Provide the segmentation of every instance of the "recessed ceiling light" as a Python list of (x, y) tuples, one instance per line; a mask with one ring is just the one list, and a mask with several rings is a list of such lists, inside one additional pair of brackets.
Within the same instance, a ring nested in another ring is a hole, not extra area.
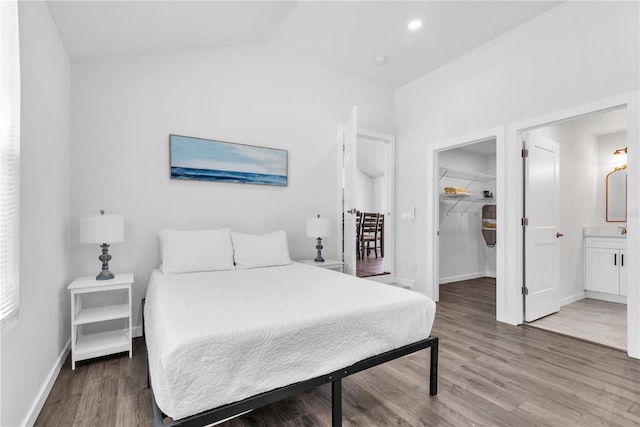
[(376, 56), (374, 59), (374, 63), (378, 65), (386, 65), (388, 61), (388, 60), (386, 57), (382, 56)]
[(408, 24), (408, 28), (411, 30), (415, 30), (421, 27), (422, 23), (422, 21), (417, 19), (412, 21)]

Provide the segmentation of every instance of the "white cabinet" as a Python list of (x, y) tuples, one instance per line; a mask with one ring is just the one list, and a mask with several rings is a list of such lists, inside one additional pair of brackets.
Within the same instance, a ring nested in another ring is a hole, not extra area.
[[(97, 281), (94, 277), (83, 277), (75, 279), (68, 287), (71, 293), (72, 370), (78, 361), (121, 352), (129, 352), (129, 357), (132, 357), (131, 289), (133, 282), (133, 274), (116, 274), (114, 279)], [(87, 305), (85, 299), (95, 297), (98, 293), (109, 294), (119, 293), (119, 297), (124, 301), (116, 304), (98, 305)], [(123, 327), (92, 333), (84, 333), (84, 328), (91, 324), (121, 320)]]
[(587, 237), (585, 240), (585, 290), (617, 295), (626, 295), (627, 285), (627, 272), (626, 239), (622, 238), (609, 238)]
[(627, 295), (627, 271), (626, 264), (628, 260), (626, 254), (626, 250), (620, 250), (621, 261), (620, 266), (620, 292), (619, 290), (620, 295)]

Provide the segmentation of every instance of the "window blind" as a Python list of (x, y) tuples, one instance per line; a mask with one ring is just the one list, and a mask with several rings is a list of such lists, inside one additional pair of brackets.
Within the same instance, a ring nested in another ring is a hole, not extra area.
[(0, 281), (0, 317), (3, 329), (17, 320), (19, 301), (19, 188), (20, 143), (20, 70), (18, 20), (18, 6), (16, 0), (2, 1), (0, 3)]

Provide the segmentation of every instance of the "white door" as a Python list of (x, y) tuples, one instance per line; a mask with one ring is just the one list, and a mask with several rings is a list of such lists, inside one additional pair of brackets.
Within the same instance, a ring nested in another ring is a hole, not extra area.
[(559, 212), (559, 146), (556, 142), (533, 133), (524, 134), (525, 148), (529, 150), (524, 162), (525, 217), (529, 220), (524, 232), (525, 294), (525, 321), (533, 321), (558, 311), (560, 307), (558, 288), (558, 240), (561, 236), (558, 230)]
[(356, 275), (356, 207), (356, 182), (357, 160), (357, 108), (354, 106), (344, 129), (343, 138), (343, 196), (344, 252), (343, 256), (344, 265), (343, 272), (352, 275)]

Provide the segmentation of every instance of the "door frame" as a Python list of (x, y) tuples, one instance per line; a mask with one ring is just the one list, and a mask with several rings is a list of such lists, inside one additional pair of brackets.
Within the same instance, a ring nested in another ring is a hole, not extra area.
[[(521, 134), (527, 131), (583, 116), (626, 107), (627, 111), (627, 141), (640, 141), (640, 92), (636, 91), (520, 121), (507, 125), (505, 151), (505, 174), (498, 178), (497, 185), (505, 188), (505, 234), (503, 256), (504, 265), (509, 265), (513, 267), (505, 271), (505, 278), (508, 284), (505, 296), (509, 310), (497, 319), (515, 325), (524, 323), (524, 299), (521, 293), (523, 274), (523, 235), (520, 220), (523, 214), (523, 171), (521, 157)], [(629, 264), (628, 277), (629, 285), (627, 299), (627, 333), (628, 355), (640, 359), (640, 269), (640, 227), (640, 142), (628, 152), (628, 210), (627, 229), (631, 231), (627, 236), (627, 248), (630, 260), (636, 261)]]
[[(357, 131), (357, 137), (381, 142), (385, 144), (386, 152), (386, 168), (385, 172), (386, 180), (386, 203), (387, 209), (385, 221), (385, 233), (393, 238), (385, 238), (385, 268), (390, 274), (379, 276), (366, 277), (367, 279), (384, 283), (395, 283), (395, 236), (396, 234), (395, 225), (395, 149), (396, 139), (394, 135), (387, 134), (359, 128)], [(337, 242), (336, 252), (342, 259), (342, 242), (344, 238), (342, 225), (343, 183), (344, 185), (343, 170), (343, 163), (342, 136), (344, 129), (343, 125), (338, 127), (338, 151), (337, 155), (338, 159), (338, 176), (337, 183), (338, 187), (337, 196), (337, 208), (338, 216), (337, 221), (338, 227), (338, 235), (342, 237)]]

